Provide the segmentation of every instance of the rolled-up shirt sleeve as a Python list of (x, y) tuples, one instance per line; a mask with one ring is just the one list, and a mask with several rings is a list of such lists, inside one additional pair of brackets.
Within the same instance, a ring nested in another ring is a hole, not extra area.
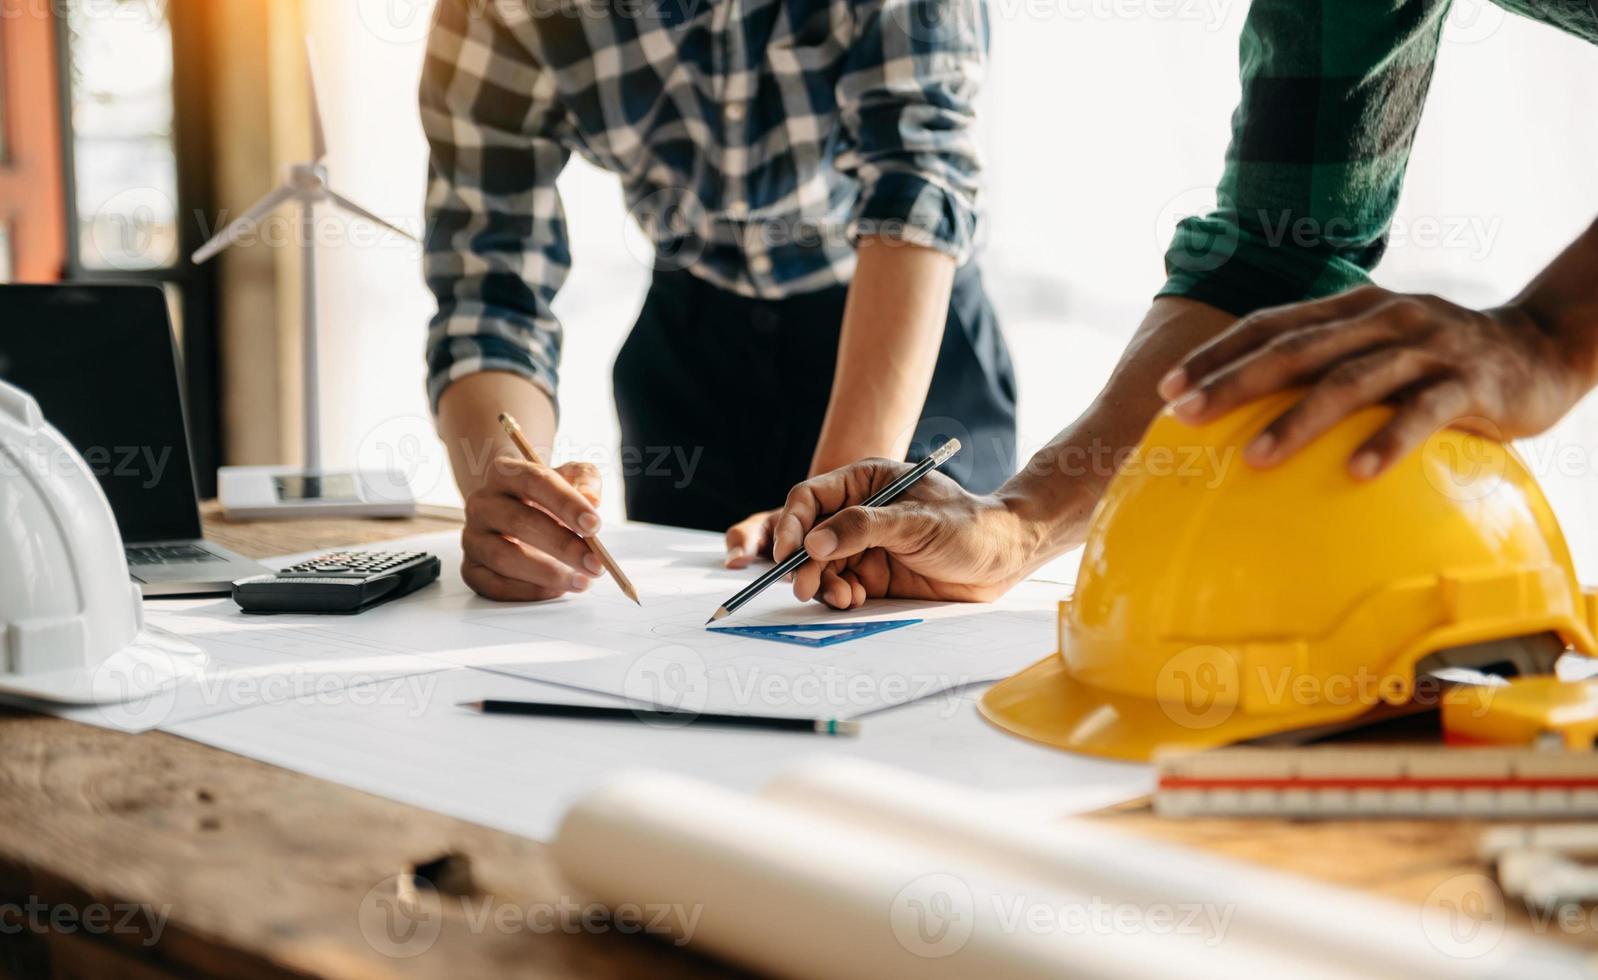
[(873, 0), (856, 6), (851, 52), (835, 91), (845, 138), (835, 162), (838, 170), (857, 179), (862, 189), (848, 229), (852, 241), (868, 236), (902, 240), (942, 251), (963, 263), (977, 240), (981, 167), (974, 132), (974, 102), (984, 74), (988, 42), (987, 11), (981, 0)]
[(1427, 0), (1253, 0), (1240, 43), (1242, 99), (1233, 116), (1232, 137), (1214, 211), (1180, 221), (1165, 256), (1167, 280), (1159, 294), (1197, 299), (1240, 316), (1261, 308), (1328, 296), (1365, 283), (1386, 249), (1409, 156), (1429, 87), (1448, 4)]
[(427, 337), (428, 393), (435, 412), (445, 388), (461, 377), (488, 370), (521, 375), (555, 397), (562, 335), (550, 306), (570, 267), (570, 250), (564, 213), (555, 183), (569, 156), (569, 124), (557, 97), (553, 77), (534, 57), (527, 42), (531, 24), (509, 25), (498, 13), (505, 6), (461, 0), (439, 0), (427, 48), (420, 92), (420, 116), (431, 150), (427, 196), (424, 274), (438, 304)]

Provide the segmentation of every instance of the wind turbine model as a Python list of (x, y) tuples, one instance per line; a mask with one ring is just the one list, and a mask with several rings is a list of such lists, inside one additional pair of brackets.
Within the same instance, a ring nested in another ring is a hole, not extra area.
[(415, 499), (406, 476), (394, 470), (324, 472), (321, 462), (315, 232), (314, 211), (317, 204), (328, 203), (414, 242), (418, 239), (331, 189), (323, 161), (328, 153), (317, 83), (314, 50), (307, 39), (313, 160), (289, 165), (284, 182), (194, 253), (193, 262), (201, 265), (250, 234), (265, 217), (285, 203), (296, 202), (300, 207), (300, 239), (302, 282), (304, 469), (288, 467), (221, 467), (218, 474), (219, 496), (227, 516), (245, 519), (346, 516), (407, 517), (415, 514)]

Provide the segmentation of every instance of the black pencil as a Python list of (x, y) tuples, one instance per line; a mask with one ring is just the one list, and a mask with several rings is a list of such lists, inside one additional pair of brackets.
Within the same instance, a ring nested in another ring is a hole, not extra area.
[[(910, 470), (864, 502), (861, 506), (874, 507), (883, 506), (893, 501), (958, 452), (961, 446), (957, 439), (950, 439)], [(802, 547), (785, 560), (766, 572), (719, 607), (706, 623), (708, 625), (728, 616), (770, 586), (792, 572), (811, 557)]]
[(462, 702), (459, 706), (486, 714), (509, 714), (544, 717), (596, 720), (626, 720), (667, 725), (732, 727), (765, 730), (813, 733), (832, 735), (857, 735), (859, 730), (859, 722), (831, 719), (813, 719), (738, 715), (624, 707), (609, 707), (554, 703), (495, 700)]

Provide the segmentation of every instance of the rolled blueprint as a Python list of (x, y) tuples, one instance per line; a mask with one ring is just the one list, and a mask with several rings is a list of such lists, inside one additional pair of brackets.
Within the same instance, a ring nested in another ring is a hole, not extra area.
[(670, 940), (770, 975), (804, 978), (1031, 978), (1192, 977), (1231, 980), (1244, 976), (1369, 977), (1373, 971), (1296, 955), (1292, 950), (1237, 941), (1210, 924), (1186, 929), (1156, 908), (1118, 907), (1088, 893), (1001, 870), (954, 846), (855, 822), (856, 814), (751, 797), (668, 774), (629, 776), (580, 800), (566, 815), (551, 849), (564, 877), (586, 897), (670, 928)]
[[(861, 831), (887, 834), (1004, 875), (1054, 884), (1140, 909), (1162, 904), (1183, 909), (1200, 906), (1219, 910), (1227, 923), (1226, 940), (1380, 975), (1446, 978), (1500, 976), (1588, 976), (1582, 960), (1563, 946), (1506, 928), (1504, 913), (1467, 920), (1452, 896), (1440, 891), (1436, 902), (1417, 908), (1141, 837), (1085, 820), (1044, 821), (1009, 814), (994, 796), (879, 764), (837, 759), (820, 760), (793, 768), (766, 785), (761, 797), (823, 820), (846, 820)], [(1474, 875), (1461, 886), (1497, 892), (1490, 882)]]

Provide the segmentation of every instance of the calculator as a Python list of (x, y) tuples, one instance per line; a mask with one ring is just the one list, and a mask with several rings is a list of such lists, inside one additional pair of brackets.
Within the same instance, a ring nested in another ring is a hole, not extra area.
[(274, 573), (241, 579), (232, 584), (232, 598), (244, 611), (254, 613), (356, 613), (410, 593), (438, 579), (442, 565), (437, 557), (424, 552), (340, 552), (319, 556)]

